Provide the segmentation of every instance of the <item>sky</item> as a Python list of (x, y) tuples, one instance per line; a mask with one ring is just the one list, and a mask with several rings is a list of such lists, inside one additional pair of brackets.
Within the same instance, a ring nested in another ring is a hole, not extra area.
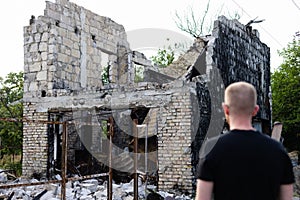
[[(274, 1), (260, 0), (210, 0), (210, 7), (211, 17), (222, 10), (226, 14), (232, 15), (237, 12), (241, 17), (239, 20), (243, 25), (253, 19), (265, 20), (263, 22), (252, 25), (253, 29), (257, 29), (260, 35), (260, 40), (271, 48), (271, 70), (276, 69), (282, 62), (282, 58), (278, 55), (277, 51), (286, 47), (288, 43), (292, 41), (293, 37), (297, 31), (300, 31), (300, 0), (278, 0)], [(176, 25), (175, 21), (176, 19), (175, 15), (176, 11), (181, 17), (192, 8), (196, 16), (201, 17), (196, 13), (203, 13), (207, 4), (207, 0), (151, 0), (146, 1), (142, 0), (132, 0), (128, 1), (118, 0), (68, 0), (86, 8), (99, 15), (109, 17), (114, 21), (124, 26), (126, 32), (147, 28), (171, 30), (188, 37), (188, 35), (180, 30)], [(0, 63), (0, 77), (4, 77), (10, 72), (16, 72), (23, 71), (24, 56), (23, 47), (23, 27), (29, 25), (29, 20), (32, 15), (38, 16), (43, 15), (46, 4), (44, 0), (11, 0), (1, 2), (0, 11), (0, 20), (1, 24), (0, 39), (1, 40), (0, 51), (1, 58)], [(52, 3), (56, 0), (48, 0)]]

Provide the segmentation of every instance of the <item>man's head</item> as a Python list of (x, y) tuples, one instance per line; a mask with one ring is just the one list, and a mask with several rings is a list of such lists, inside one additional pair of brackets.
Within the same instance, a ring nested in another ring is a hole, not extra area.
[(226, 119), (229, 115), (234, 116), (239, 116), (250, 117), (255, 116), (259, 108), (256, 103), (257, 99), (257, 95), (256, 90), (253, 85), (250, 84), (246, 82), (236, 82), (231, 84), (226, 88), (225, 93), (225, 97), (223, 105), (224, 113), (225, 111)]

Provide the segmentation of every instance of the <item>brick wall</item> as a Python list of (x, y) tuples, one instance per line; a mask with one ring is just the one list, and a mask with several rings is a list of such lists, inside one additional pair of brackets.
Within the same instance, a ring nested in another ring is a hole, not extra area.
[(159, 169), (158, 171), (159, 181), (158, 185), (160, 190), (181, 189), (191, 192), (193, 176), (191, 169), (191, 161), (190, 146), (192, 141), (191, 134), (192, 127), (191, 126), (192, 118), (191, 95), (188, 87), (177, 85), (178, 87), (171, 95), (171, 100), (168, 106), (164, 107), (161, 119), (163, 120), (159, 120), (158, 145), (158, 164)]
[(47, 113), (43, 112), (37, 112), (36, 109), (35, 104), (29, 103), (24, 103), (24, 110), (25, 116), (28, 121), (23, 123), (23, 150), (22, 173), (23, 176), (30, 176), (34, 173), (40, 173), (45, 174), (47, 170), (48, 154), (48, 143), (47, 128), (47, 124), (42, 123), (34, 122), (34, 120), (39, 121), (47, 121), (48, 117)]

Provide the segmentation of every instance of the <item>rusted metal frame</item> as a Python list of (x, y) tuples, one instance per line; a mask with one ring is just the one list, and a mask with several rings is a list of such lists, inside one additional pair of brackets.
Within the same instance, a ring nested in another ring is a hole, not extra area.
[(0, 189), (6, 189), (10, 188), (27, 186), (42, 185), (54, 183), (61, 183), (61, 180), (49, 180), (51, 181), (46, 181), (38, 182), (28, 183), (14, 184), (10, 184), (0, 185)]
[(109, 173), (108, 188), (107, 193), (108, 191), (108, 200), (112, 200), (113, 192), (113, 187), (112, 189), (113, 185), (112, 182), (113, 182), (112, 178), (113, 174), (112, 163), (112, 144), (113, 144), (112, 142), (114, 134), (114, 127), (113, 129), (114, 124), (113, 117), (110, 117), (109, 120), (109, 141), (110, 139), (109, 146)]
[(138, 146), (138, 131), (137, 127), (138, 121), (139, 120), (135, 119), (133, 121), (133, 126), (134, 142), (134, 200), (138, 200), (138, 175), (137, 170), (138, 164), (137, 160)]
[[(73, 178), (68, 178), (66, 177), (67, 171), (67, 126), (68, 122), (66, 121), (61, 122), (57, 121), (34, 120), (29, 120), (24, 118), (21, 120), (13, 118), (0, 118), (0, 121), (17, 122), (37, 123), (48, 124), (62, 124), (63, 126), (62, 143), (62, 172), (61, 177), (62, 175), (62, 180), (53, 180), (42, 182), (29, 183), (19, 184), (12, 184), (0, 185), (0, 189), (5, 189), (9, 188), (27, 186), (40, 185), (54, 183), (61, 183), (61, 199), (64, 200), (66, 199), (66, 181), (77, 180), (87, 179), (90, 178), (104, 176), (109, 176), (109, 197), (108, 195), (109, 200), (112, 200), (112, 172), (111, 163), (110, 164), (110, 169), (109, 173), (105, 173), (93, 175), (89, 175), (81, 177)], [(113, 130), (113, 121), (111, 117), (110, 120), (111, 126), (110, 133), (110, 149), (109, 153), (110, 161), (111, 162), (112, 142)]]
[(0, 121), (15, 122), (20, 122), (35, 123), (50, 124), (62, 124), (65, 122), (53, 121), (37, 120), (30, 120), (25, 118), (21, 119), (11, 118), (0, 118)]
[(145, 137), (145, 175), (146, 173), (145, 178), (145, 199), (147, 199), (147, 192), (148, 176), (148, 123), (146, 124)]
[(64, 122), (63, 125), (62, 142), (62, 156), (61, 173), (62, 180), (61, 185), (61, 199), (64, 200), (66, 199), (66, 186), (67, 178), (66, 180), (67, 168), (67, 122)]
[[(0, 185), (0, 189), (5, 189), (17, 187), (22, 187), (38, 185), (42, 185), (56, 183), (61, 183), (62, 180), (48, 180), (50, 181), (35, 182), (31, 183), (27, 183), (11, 184)], [(99, 177), (108, 176), (108, 173), (100, 173), (102, 174), (97, 174), (89, 175), (78, 177), (67, 178), (66, 180), (69, 181), (83, 180), (86, 179), (95, 178)]]

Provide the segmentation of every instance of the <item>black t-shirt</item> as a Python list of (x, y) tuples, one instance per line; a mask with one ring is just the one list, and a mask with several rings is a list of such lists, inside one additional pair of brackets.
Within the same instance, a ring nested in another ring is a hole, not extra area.
[(294, 183), (294, 175), (291, 161), (282, 144), (267, 136), (257, 131), (237, 130), (233, 130), (219, 137), (213, 138), (207, 141), (201, 149), (199, 163), (197, 169), (197, 179), (214, 182), (214, 200), (276, 200), (280, 185)]

